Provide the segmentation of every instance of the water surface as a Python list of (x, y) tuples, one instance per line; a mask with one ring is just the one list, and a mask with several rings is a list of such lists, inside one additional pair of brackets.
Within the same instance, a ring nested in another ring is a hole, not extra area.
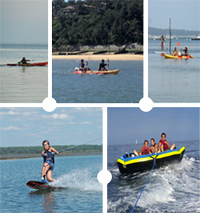
[(32, 63), (37, 62), (43, 62), (48, 61), (48, 49), (47, 45), (11, 45), (1, 44), (0, 47), (0, 81), (0, 103), (41, 103), (48, 95), (48, 67), (26, 67), (10, 66), (6, 66), (7, 63), (12, 63), (14, 64), (18, 62), (24, 57), (31, 60)]
[[(199, 174), (200, 170), (199, 165), (199, 141), (183, 141), (181, 142), (175, 142), (177, 147), (184, 145), (186, 149), (182, 162), (173, 164), (154, 170), (146, 187), (134, 211), (135, 212), (177, 212), (181, 212), (185, 213), (190, 212), (200, 212), (200, 204), (199, 195), (200, 197), (199, 184), (200, 179)], [(143, 144), (125, 144), (121, 145), (116, 145), (108, 146), (108, 169), (112, 175), (112, 180), (108, 185), (108, 213), (126, 213), (124, 212), (130, 213), (149, 175), (150, 171), (145, 172), (135, 175), (137, 176), (130, 175), (126, 176), (124, 175), (120, 175), (117, 165), (117, 158), (121, 156), (126, 152), (132, 152), (133, 149), (140, 150)], [(171, 145), (174, 142), (170, 142)]]
[[(120, 69), (120, 72), (116, 75), (94, 75), (96, 74), (89, 75), (73, 74), (74, 68), (79, 66), (80, 61), (76, 60), (62, 60), (54, 59), (52, 71), (53, 71), (53, 96), (58, 103), (132, 103), (138, 103), (143, 96), (143, 61), (110, 61), (109, 69)], [(97, 70), (98, 65), (100, 61), (88, 61), (91, 70)]]
[[(177, 60), (171, 59), (166, 59), (159, 54), (154, 54), (153, 51), (160, 51), (160, 41), (156, 40), (149, 40), (149, 51), (148, 60), (149, 65), (148, 69), (149, 83), (149, 97), (155, 102), (181, 102), (179, 103), (188, 102), (200, 102), (200, 41), (193, 41), (186, 38), (182, 38), (177, 40), (175, 39), (172, 40), (172, 49), (177, 46), (179, 51), (180, 48), (184, 49), (186, 45), (188, 46), (190, 54), (194, 56), (194, 58), (188, 59), (181, 59)], [(166, 42), (166, 53), (169, 54), (169, 39)], [(178, 42), (180, 43), (181, 47), (178, 47), (177, 43)]]
[(97, 177), (98, 172), (102, 169), (102, 156), (75, 156), (71, 157), (56, 157), (55, 167), (53, 173), (53, 177), (56, 178), (56, 182), (50, 184), (56, 186), (65, 187), (65, 189), (53, 190), (37, 190), (29, 188), (26, 184), (29, 180), (40, 180), (41, 176), (41, 171), (43, 162), (42, 158), (37, 158), (17, 160), (0, 160), (1, 172), (1, 212), (18, 212), (22, 213), (33, 212), (37, 213), (40, 212), (52, 212), (56, 213), (69, 212), (67, 213), (76, 212), (84, 213), (87, 212), (97, 212), (102, 213), (102, 185), (98, 182)]

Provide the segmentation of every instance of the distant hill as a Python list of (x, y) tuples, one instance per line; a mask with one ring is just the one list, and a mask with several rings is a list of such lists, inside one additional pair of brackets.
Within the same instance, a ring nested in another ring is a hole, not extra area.
[[(172, 29), (171, 32), (174, 37), (174, 35), (179, 36), (195, 36), (199, 34), (200, 34), (200, 31), (194, 31), (184, 30)], [(148, 29), (148, 34), (151, 35), (159, 36), (161, 35), (165, 35), (169, 34), (169, 29), (162, 29), (150, 27)]]

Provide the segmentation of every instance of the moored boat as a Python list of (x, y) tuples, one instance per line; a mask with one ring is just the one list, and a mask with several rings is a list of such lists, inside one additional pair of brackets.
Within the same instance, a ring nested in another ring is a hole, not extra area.
[(180, 162), (182, 159), (185, 151), (185, 147), (183, 146), (182, 146), (177, 149), (171, 150), (169, 150), (164, 152), (149, 154), (145, 155), (141, 155), (132, 157), (133, 153), (127, 154), (126, 153), (123, 157), (119, 157), (117, 161), (118, 167), (121, 174), (132, 174), (138, 172), (142, 172), (151, 169), (154, 163), (154, 158), (156, 158), (156, 162), (157, 168), (168, 164), (174, 162)]
[(101, 71), (86, 71), (76, 70), (72, 73), (77, 74), (119, 74), (117, 73), (121, 70), (117, 69), (115, 70)]

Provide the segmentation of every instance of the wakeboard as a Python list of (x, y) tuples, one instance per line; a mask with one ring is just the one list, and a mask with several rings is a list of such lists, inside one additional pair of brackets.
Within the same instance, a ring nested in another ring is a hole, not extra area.
[(61, 187), (55, 187), (50, 185), (46, 182), (34, 181), (30, 181), (26, 183), (26, 185), (34, 189), (40, 190), (43, 189), (57, 189)]

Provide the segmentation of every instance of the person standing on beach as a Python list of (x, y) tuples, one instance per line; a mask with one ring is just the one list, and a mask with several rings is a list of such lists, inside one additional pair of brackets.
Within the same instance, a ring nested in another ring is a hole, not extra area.
[(166, 40), (163, 35), (162, 35), (160, 39), (161, 41), (161, 51), (164, 51), (165, 43)]
[(50, 147), (50, 144), (48, 140), (44, 140), (42, 144), (44, 148), (44, 149), (41, 154), (42, 154), (42, 156), (44, 160), (43, 166), (41, 174), (42, 176), (41, 180), (42, 182), (46, 182), (46, 177), (49, 182), (55, 181), (56, 180), (52, 178), (52, 174), (54, 166), (55, 161), (54, 160), (54, 156), (55, 154), (59, 154), (58, 150), (57, 152), (53, 147)]

